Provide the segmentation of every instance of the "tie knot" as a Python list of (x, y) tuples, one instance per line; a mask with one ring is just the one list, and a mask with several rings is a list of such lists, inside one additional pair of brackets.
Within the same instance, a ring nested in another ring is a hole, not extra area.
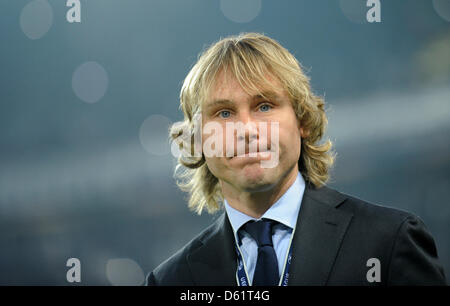
[(257, 243), (258, 247), (267, 246), (273, 246), (272, 239), (272, 227), (276, 221), (271, 220), (267, 219), (263, 219), (259, 221), (250, 221), (245, 224), (243, 228)]

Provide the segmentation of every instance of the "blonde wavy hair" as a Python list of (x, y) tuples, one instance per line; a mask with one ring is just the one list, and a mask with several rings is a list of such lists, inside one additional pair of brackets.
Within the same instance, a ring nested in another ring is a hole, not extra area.
[[(216, 42), (200, 53), (197, 61), (184, 80), (180, 94), (180, 107), (184, 114), (184, 121), (170, 128), (169, 137), (172, 142), (182, 135), (181, 126), (192, 132), (195, 128), (194, 123), (195, 115), (201, 113), (201, 106), (209, 96), (209, 92), (217, 74), (221, 70), (225, 71), (229, 70), (247, 93), (256, 92), (264, 96), (263, 91), (275, 86), (267, 80), (267, 73), (276, 77), (287, 92), (298, 120), (306, 133), (301, 142), (301, 154), (298, 162), (299, 170), (306, 182), (320, 188), (329, 180), (329, 171), (335, 160), (336, 153), (331, 151), (332, 143), (329, 139), (322, 144), (318, 144), (324, 133), (328, 122), (325, 112), (323, 99), (313, 94), (311, 90), (308, 77), (304, 74), (300, 64), (293, 55), (276, 41), (260, 33), (240, 33), (242, 34), (227, 37)], [(210, 214), (219, 210), (223, 202), (223, 197), (218, 179), (211, 173), (205, 161), (204, 155), (193, 157), (187, 157), (183, 154), (178, 157), (174, 175), (178, 187), (189, 194), (188, 207), (200, 215), (205, 207)], [(178, 148), (184, 147), (181, 142)]]

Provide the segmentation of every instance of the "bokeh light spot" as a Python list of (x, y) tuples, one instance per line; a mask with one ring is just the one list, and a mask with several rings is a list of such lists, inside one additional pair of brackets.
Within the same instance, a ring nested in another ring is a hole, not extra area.
[(370, 8), (366, 6), (367, 1), (365, 0), (339, 0), (339, 4), (342, 11), (345, 17), (350, 21), (354, 23), (361, 24), (362, 24), (367, 22), (367, 13)]
[(171, 121), (166, 117), (162, 115), (155, 114), (148, 117), (142, 124), (140, 129), (139, 136), (141, 144), (147, 152), (155, 155), (162, 156), (171, 153), (171, 147), (168, 136), (169, 134), (169, 126), (171, 125)]
[(117, 258), (108, 260), (106, 266), (106, 275), (108, 280), (112, 285), (117, 286), (138, 286), (143, 284), (145, 279), (144, 273), (142, 269), (134, 260), (127, 258)]
[(34, 40), (39, 39), (45, 35), (49, 30), (52, 25), (53, 21), (53, 11), (47, 0), (33, 0), (26, 5), (22, 10), (20, 16), (20, 26), (25, 35), (30, 39)]
[(450, 0), (433, 0), (432, 2), (435, 10), (440, 17), (449, 22), (450, 22)]
[(261, 0), (220, 0), (220, 7), (224, 15), (230, 20), (237, 23), (246, 23), (251, 21), (258, 16), (261, 10)]
[(102, 66), (96, 62), (90, 61), (92, 62), (86, 62), (81, 65), (77, 68), (73, 74), (72, 81), (72, 87), (76, 95), (83, 101), (89, 103), (94, 103), (100, 100), (104, 95), (108, 87), (108, 74)]

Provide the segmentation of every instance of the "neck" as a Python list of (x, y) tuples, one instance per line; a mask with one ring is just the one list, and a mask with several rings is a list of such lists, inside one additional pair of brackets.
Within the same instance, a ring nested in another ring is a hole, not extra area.
[(291, 170), (270, 188), (262, 191), (245, 191), (237, 189), (225, 182), (220, 181), (222, 189), (222, 192), (229, 205), (235, 209), (251, 217), (258, 219), (290, 188), (297, 178), (298, 168), (297, 166)]

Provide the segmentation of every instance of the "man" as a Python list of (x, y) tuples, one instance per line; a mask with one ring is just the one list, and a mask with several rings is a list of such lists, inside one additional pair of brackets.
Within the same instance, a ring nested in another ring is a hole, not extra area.
[[(181, 169), (179, 187), (190, 193), (189, 206), (199, 214), (205, 209), (210, 213), (225, 210), (218, 220), (159, 266), (147, 276), (147, 285), (445, 285), (445, 278), (433, 239), (419, 218), (407, 212), (368, 203), (325, 186), (335, 157), (331, 152), (331, 141), (319, 144), (327, 123), (323, 100), (312, 93), (308, 81), (295, 57), (273, 39), (257, 33), (247, 33), (220, 40), (203, 53), (184, 81), (180, 96), (181, 107), (185, 116), (182, 133), (179, 125), (171, 130), (171, 137), (176, 141), (190, 130), (188, 141), (177, 142), (184, 151), (188, 144), (190, 156), (181, 155), (176, 171)], [(192, 138), (195, 133), (197, 115), (201, 115), (201, 140), (204, 145), (200, 154), (192, 154)], [(241, 123), (244, 129), (227, 130), (229, 123)], [(212, 129), (207, 127), (214, 126), (216, 141), (213, 146), (208, 139)], [(263, 166), (263, 161), (276, 160), (273, 166)]]

